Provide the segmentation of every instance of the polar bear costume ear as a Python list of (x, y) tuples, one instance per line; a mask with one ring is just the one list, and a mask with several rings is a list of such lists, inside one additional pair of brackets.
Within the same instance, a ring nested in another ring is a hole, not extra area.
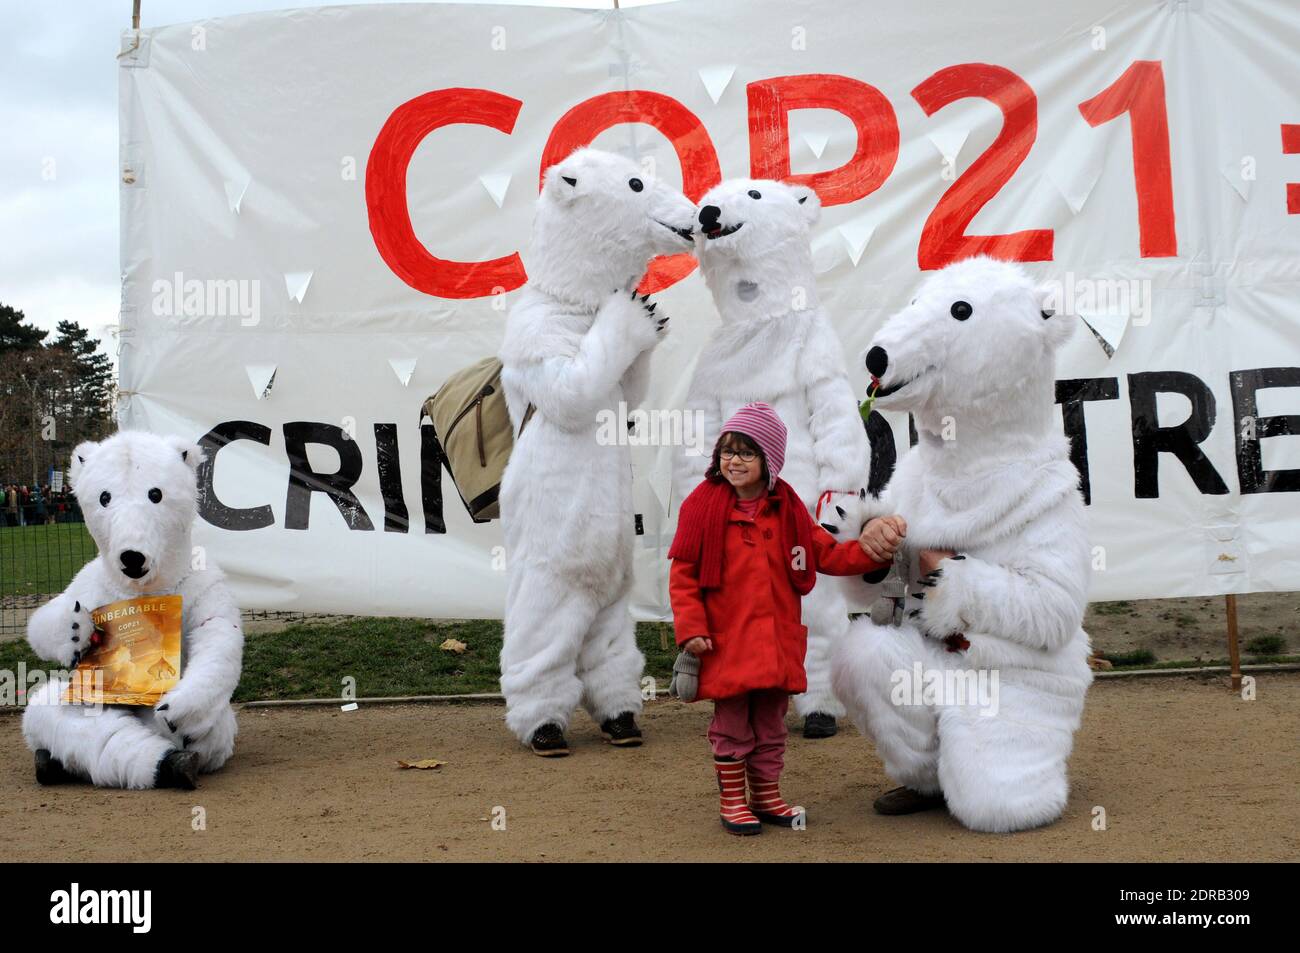
[(71, 457), (69, 469), (69, 483), (71, 488), (75, 489), (80, 475), (84, 467), (98, 448), (99, 444), (93, 441), (84, 441), (76, 446)]
[(194, 443), (173, 435), (169, 435), (164, 438), (167, 444), (178, 454), (180, 458), (192, 471), (196, 471), (201, 462), (205, 459), (205, 455), (201, 447)]
[(566, 204), (572, 201), (582, 193), (585, 184), (576, 173), (577, 169), (565, 169), (562, 163), (551, 167), (547, 172), (544, 181), (544, 190), (549, 196), (558, 201)]
[(805, 220), (810, 227), (819, 221), (821, 212), (821, 202), (819, 196), (811, 187), (804, 185), (796, 185), (791, 188), (800, 207), (801, 212)]
[(1049, 345), (1053, 350), (1057, 349), (1070, 338), (1074, 330), (1074, 319), (1059, 308), (1059, 294), (1051, 286), (1043, 285), (1036, 288), (1035, 297), (1045, 329)]

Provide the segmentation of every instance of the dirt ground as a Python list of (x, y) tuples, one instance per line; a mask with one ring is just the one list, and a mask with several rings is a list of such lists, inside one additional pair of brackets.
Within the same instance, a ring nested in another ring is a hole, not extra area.
[[(808, 860), (899, 861), (928, 860), (1300, 860), (1300, 761), (1300, 673), (1259, 674), (1256, 701), (1244, 701), (1220, 679), (1188, 676), (1098, 681), (1091, 694), (1071, 765), (1073, 791), (1065, 816), (1048, 828), (1006, 836), (974, 834), (940, 812), (891, 819), (871, 813), (870, 799), (890, 786), (873, 751), (851, 728), (824, 742), (791, 737), (784, 789), (810, 811), (807, 831), (766, 830), (760, 837), (738, 838), (725, 834), (717, 822), (715, 789), (704, 734), (710, 708), (662, 700), (649, 705), (643, 718), (648, 743), (635, 751), (608, 747), (586, 715), (575, 716), (569, 759), (538, 759), (506, 736), (500, 707), (492, 705), (369, 706), (347, 714), (335, 709), (244, 709), (236, 755), (222, 772), (204, 777), (198, 792), (97, 790), (89, 786), (37, 787), (15, 715), (0, 718), (0, 820), (10, 861), (59, 857), (100, 861), (163, 860), (574, 860)], [(432, 757), (447, 763), (436, 771), (398, 770), (395, 760)], [(1107, 830), (1093, 830), (1093, 808), (1105, 808)], [(206, 830), (192, 830), (195, 807), (206, 813)], [(506, 830), (492, 828), (501, 808)]]

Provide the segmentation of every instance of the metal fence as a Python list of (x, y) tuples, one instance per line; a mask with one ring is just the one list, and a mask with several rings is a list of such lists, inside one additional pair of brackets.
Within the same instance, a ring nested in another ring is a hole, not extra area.
[(96, 555), (96, 548), (85, 527), (84, 520), (75, 499), (55, 497), (48, 502), (28, 503), (11, 510), (0, 507), (0, 637), (25, 632), (27, 620), (32, 611), (65, 588), (77, 571)]

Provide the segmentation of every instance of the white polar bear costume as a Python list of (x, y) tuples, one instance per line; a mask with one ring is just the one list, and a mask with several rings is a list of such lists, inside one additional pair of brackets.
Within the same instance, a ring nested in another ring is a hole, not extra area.
[[(942, 794), (952, 815), (972, 830), (1006, 832), (1040, 825), (1059, 818), (1068, 797), (1066, 765), (1091, 679), (1088, 638), (1082, 627), (1090, 569), (1084, 507), (1067, 442), (1054, 420), (1054, 353), (1074, 328), (1067, 318), (1042, 311), (1044, 297), (1018, 266), (982, 257), (955, 263), (928, 279), (911, 305), (888, 320), (865, 355), (867, 368), (880, 382), (875, 408), (912, 412), (920, 443), (902, 458), (885, 493), (855, 515), (854, 527), (867, 517), (896, 511), (907, 520), (908, 592), (900, 626), (881, 626), (859, 617), (836, 652), (834, 686), (861, 729), (873, 738), (889, 776), (922, 795)], [(939, 692), (929, 699), (904, 692), (918, 663), (924, 673), (987, 673), (986, 685), (997, 692)], [(956, 550), (934, 576), (919, 578), (914, 555), (922, 549)]]
[[(687, 410), (702, 416), (704, 445), (711, 449), (723, 422), (744, 405), (758, 400), (773, 406), (789, 431), (782, 475), (814, 513), (821, 494), (833, 491), (831, 506), (822, 507), (822, 518), (860, 488), (869, 463), (868, 441), (845, 366), (842, 346), (818, 298), (810, 245), (810, 230), (820, 216), (820, 202), (813, 189), (767, 180), (736, 179), (723, 182), (700, 199), (697, 257), (722, 322), (700, 353), (688, 391)], [(817, 713), (839, 718), (845, 713), (831, 688), (831, 646), (848, 632), (848, 611), (842, 587), (824, 577), (802, 601), (803, 622), (807, 627), (807, 693), (795, 697), (795, 709), (802, 718)], [(683, 453), (677, 456), (674, 475), (678, 499), (684, 499), (702, 480), (711, 456)]]
[(601, 417), (639, 405), (645, 397), (650, 352), (663, 333), (664, 315), (630, 292), (654, 255), (690, 251), (694, 206), (682, 194), (651, 178), (627, 158), (583, 148), (548, 170), (536, 211), (527, 285), (509, 315), (502, 350), (502, 381), (516, 434), (531, 406), (536, 408), (514, 446), (501, 486), (500, 503), (505, 538), (507, 582), (501, 684), (507, 703), (506, 725), (525, 744), (543, 724), (566, 729), (571, 712), (581, 702), (598, 722), (641, 710), (640, 676), (644, 665), (628, 609), (634, 535), (631, 458), (627, 444), (601, 439)]
[(178, 438), (125, 430), (98, 443), (84, 442), (74, 449), (70, 473), (72, 486), (99, 554), (72, 579), (66, 591), (32, 614), (27, 637), (35, 653), (66, 668), (74, 666), (94, 627), (89, 611), (111, 602), (156, 594), (182, 595), (182, 660), (180, 681), (155, 707), (74, 705), (60, 702), (68, 680), (52, 677), (30, 699), (21, 724), (27, 745), (35, 752), (48, 751), (68, 775), (85, 778), (100, 786), (141, 789), (155, 786), (161, 762), (172, 752), (184, 749), (182, 760), (191, 773), (217, 771), (232, 755), (237, 723), (229, 701), (240, 676), (243, 641), (239, 610), (219, 570), (209, 562), (196, 570), (190, 532), (197, 512), (196, 469), (203, 455), (199, 447)]

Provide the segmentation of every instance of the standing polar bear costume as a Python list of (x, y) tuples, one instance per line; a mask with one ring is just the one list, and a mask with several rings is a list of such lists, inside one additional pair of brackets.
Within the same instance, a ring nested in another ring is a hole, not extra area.
[(190, 531), (197, 512), (196, 470), (203, 455), (199, 447), (178, 438), (124, 430), (100, 443), (84, 442), (73, 451), (70, 480), (99, 554), (72, 579), (67, 590), (31, 615), (27, 639), (38, 656), (69, 668), (76, 664), (94, 629), (90, 611), (115, 601), (178, 592), (182, 598), (182, 649), (180, 681), (154, 708), (129, 706), (85, 706), (60, 702), (67, 678), (53, 678), (31, 697), (22, 719), (26, 744), (37, 753), (37, 777), (44, 784), (84, 777), (99, 786), (139, 789), (163, 786), (194, 788), (197, 773), (218, 770), (232, 755), (237, 723), (229, 701), (240, 676), (243, 641), (239, 610), (219, 570), (210, 563), (196, 570)]
[[(857, 492), (870, 461), (867, 438), (847, 374), (840, 341), (818, 299), (809, 238), (810, 229), (820, 216), (820, 202), (813, 189), (770, 180), (728, 180), (709, 191), (700, 202), (697, 258), (723, 323), (702, 349), (688, 392), (687, 409), (702, 416), (704, 446), (713, 447), (723, 421), (747, 404), (758, 401), (770, 404), (788, 428), (788, 447), (782, 476), (817, 517), (818, 500), (826, 493), (833, 494), (821, 508), (821, 519)], [(803, 598), (803, 621), (807, 628), (807, 693), (795, 697), (796, 711), (805, 718), (805, 734), (811, 738), (834, 734), (835, 719), (845, 714), (831, 687), (831, 647), (848, 632), (848, 611), (842, 588), (827, 580)], [(683, 453), (677, 459), (675, 482), (683, 500), (702, 480), (710, 457)]]
[(567, 754), (564, 732), (573, 709), (582, 701), (612, 743), (633, 746), (641, 742), (634, 716), (641, 711), (640, 676), (644, 665), (628, 609), (634, 535), (631, 459), (627, 442), (601, 440), (601, 416), (639, 405), (645, 397), (650, 351), (663, 335), (666, 317), (631, 291), (653, 255), (689, 251), (695, 207), (681, 194), (649, 177), (627, 158), (583, 148), (547, 171), (536, 214), (527, 285), (510, 313), (501, 352), (503, 386), (517, 439), (502, 481), (500, 498), (508, 574), (501, 667), (509, 730), (541, 756)]
[[(1014, 265), (982, 257), (955, 263), (930, 278), (910, 306), (890, 319), (872, 342), (864, 361), (879, 385), (875, 407), (912, 413), (920, 443), (902, 458), (884, 496), (866, 502), (857, 519), (895, 511), (907, 520), (908, 590), (897, 626), (857, 619), (836, 653), (835, 688), (861, 728), (873, 738), (889, 775), (906, 786), (876, 802), (881, 813), (903, 813), (943, 803), (969, 829), (1002, 832), (1038, 826), (1060, 817), (1068, 794), (1066, 765), (1091, 679), (1088, 637), (1081, 627), (1090, 572), (1084, 508), (1067, 442), (1054, 420), (1054, 353), (1072, 332), (1072, 322), (1046, 311), (1028, 276)], [(939, 692), (936, 698), (909, 692), (917, 665), (930, 685), (933, 673), (948, 673), (945, 684), (971, 686), (986, 672), (985, 692)], [(930, 575), (919, 577), (915, 556), (922, 548), (956, 551)]]

